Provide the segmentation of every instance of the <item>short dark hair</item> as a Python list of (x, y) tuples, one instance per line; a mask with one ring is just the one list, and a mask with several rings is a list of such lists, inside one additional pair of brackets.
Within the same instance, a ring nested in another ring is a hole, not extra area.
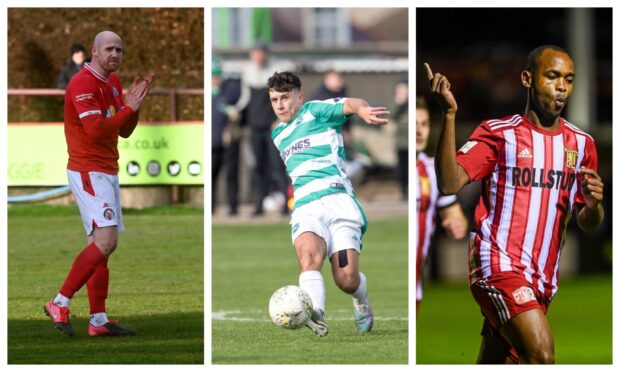
[(72, 44), (70, 48), (70, 54), (71, 56), (76, 53), (81, 51), (82, 52), (86, 53), (86, 50), (83, 45), (79, 44)]
[(301, 81), (298, 76), (288, 71), (283, 72), (275, 72), (268, 80), (267, 87), (267, 91), (273, 90), (277, 92), (289, 92), (295, 90), (301, 90)]
[(549, 49), (566, 54), (572, 59), (572, 56), (563, 48), (559, 46), (555, 45), (543, 45), (534, 49), (530, 52), (528, 56), (526, 70), (527, 70), (533, 73), (536, 70), (540, 57), (545, 50)]

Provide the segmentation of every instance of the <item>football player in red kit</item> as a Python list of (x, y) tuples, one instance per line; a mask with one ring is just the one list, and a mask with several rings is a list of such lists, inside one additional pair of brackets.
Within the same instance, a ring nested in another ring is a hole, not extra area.
[(44, 306), (44, 311), (52, 320), (56, 328), (71, 337), (74, 333), (69, 316), (70, 299), (86, 283), (91, 314), (88, 332), (89, 336), (117, 335), (134, 335), (135, 331), (121, 326), (107, 318), (105, 303), (108, 292), (109, 274), (107, 264), (108, 258), (117, 247), (118, 232), (124, 230), (120, 201), (120, 192), (118, 178), (118, 136), (129, 137), (137, 125), (140, 107), (149, 94), (153, 76), (152, 72), (143, 80), (138, 75), (128, 90), (124, 99), (120, 81), (114, 73), (122, 63), (123, 43), (119, 36), (109, 31), (104, 31), (96, 35), (92, 49), (92, 61), (72, 78), (65, 92), (65, 133), (69, 157), (67, 168), (69, 183), (79, 209), (87, 236), (88, 245), (77, 256), (58, 294)]
[(603, 183), (597, 173), (597, 154), (593, 138), (560, 116), (573, 90), (575, 75), (573, 60), (565, 50), (557, 46), (545, 45), (535, 49), (529, 54), (526, 68), (521, 75), (521, 81), (528, 94), (524, 113), (482, 122), (463, 146), (457, 151), (455, 145), (455, 115), (458, 108), (447, 78), (439, 73), (433, 73), (429, 65), (425, 64), (432, 93), (444, 111), (442, 129), (435, 155), (439, 189), (445, 194), (455, 193), (471, 181), (482, 180), (482, 194), (475, 213), (474, 230), (470, 235), (469, 264), (470, 289), (484, 316), (481, 347), (477, 363), (554, 363), (553, 337), (546, 316), (547, 309), (558, 288), (558, 273), (560, 254), (564, 241), (564, 232), (572, 213), (583, 231), (594, 230), (603, 220)]
[(436, 224), (437, 216), (448, 237), (455, 239), (461, 239), (465, 237), (467, 232), (467, 222), (456, 195), (440, 195), (437, 185), (434, 158), (427, 156), (424, 151), (428, 143), (431, 125), (430, 120), (430, 113), (424, 97), (417, 97), (416, 102), (416, 154), (417, 188), (416, 192), (417, 224), (416, 245), (417, 249), (416, 262), (416, 311), (419, 311), (423, 295), (423, 274)]

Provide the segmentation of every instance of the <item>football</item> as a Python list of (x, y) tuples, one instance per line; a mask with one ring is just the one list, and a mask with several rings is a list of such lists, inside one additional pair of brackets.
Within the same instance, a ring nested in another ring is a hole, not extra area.
[(269, 311), (271, 318), (276, 325), (286, 329), (296, 329), (301, 327), (311, 318), (313, 305), (308, 293), (298, 286), (290, 285), (276, 290), (269, 300)]

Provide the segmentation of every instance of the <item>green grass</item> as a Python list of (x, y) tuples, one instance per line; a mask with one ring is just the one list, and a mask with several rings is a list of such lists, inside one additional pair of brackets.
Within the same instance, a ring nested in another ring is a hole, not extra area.
[(120, 234), (118, 250), (109, 258), (110, 284), (107, 308), (109, 316), (138, 331), (138, 335), (134, 337), (90, 338), (87, 333), (89, 311), (85, 287), (76, 294), (71, 304), (72, 322), (76, 335), (71, 339), (53, 328), (51, 321), (43, 313), (41, 306), (57, 293), (75, 257), (87, 244), (77, 207), (57, 207), (27, 205), (9, 207), (8, 238), (8, 364), (200, 364), (204, 363), (203, 209), (163, 208), (144, 212), (124, 211), (125, 232)]
[[(611, 276), (585, 276), (587, 277), (566, 278), (561, 281), (559, 290), (548, 311), (548, 317), (554, 337), (556, 364), (612, 364), (612, 283)], [(474, 364), (479, 351), (482, 316), (466, 285), (431, 284), (424, 288), (424, 298), (417, 321), (416, 348), (417, 364)]]
[(268, 302), (272, 293), (281, 286), (298, 283), (298, 268), (290, 237), (290, 226), (286, 224), (272, 225), (214, 226), (212, 236), (212, 364), (406, 364), (408, 360), (408, 333), (407, 218), (371, 221), (365, 239), (359, 267), (367, 276), (369, 294), (376, 318), (372, 332), (365, 335), (356, 334), (353, 319), (351, 299), (334, 285), (329, 264), (325, 263), (323, 271), (327, 289), (326, 318), (330, 328), (329, 336), (318, 339), (306, 328), (292, 331), (279, 328), (271, 322), (268, 312)]

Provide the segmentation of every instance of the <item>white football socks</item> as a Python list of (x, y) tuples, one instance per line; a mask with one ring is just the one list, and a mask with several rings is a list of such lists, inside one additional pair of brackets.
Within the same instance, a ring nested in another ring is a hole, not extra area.
[(95, 313), (90, 315), (90, 324), (96, 327), (100, 327), (107, 323), (108, 321), (107, 315), (104, 311), (100, 313)]
[(366, 291), (366, 279), (365, 275), (361, 272), (359, 274), (360, 279), (360, 283), (358, 287), (355, 292), (350, 295), (356, 300), (360, 302), (364, 302), (366, 299), (367, 294)]
[(58, 293), (53, 302), (55, 305), (63, 307), (69, 307), (71, 299), (64, 296), (59, 293)]
[(320, 315), (324, 314), (325, 310), (325, 305), (326, 293), (324, 280), (320, 271), (305, 271), (300, 274), (299, 279), (299, 286), (307, 292), (312, 300), (313, 306), (314, 311), (321, 313)]

